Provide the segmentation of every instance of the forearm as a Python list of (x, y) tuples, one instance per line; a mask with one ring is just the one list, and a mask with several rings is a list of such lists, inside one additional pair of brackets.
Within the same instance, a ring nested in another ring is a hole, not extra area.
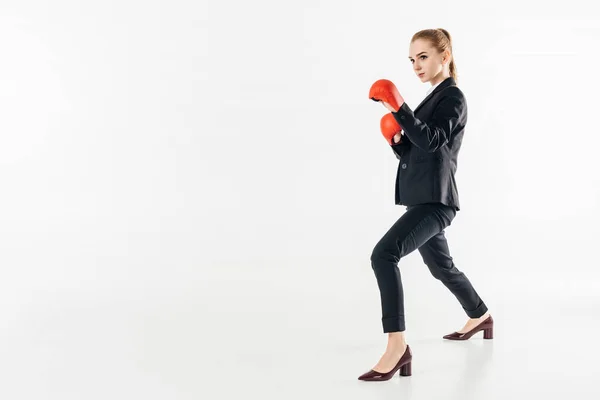
[(458, 124), (466, 118), (466, 105), (462, 98), (454, 97), (448, 97), (443, 99), (437, 106), (433, 114), (427, 123), (417, 118), (409, 106), (405, 102), (397, 111), (392, 114), (403, 130), (405, 135), (414, 145), (423, 150), (429, 152), (434, 152), (449, 142), (452, 134)]

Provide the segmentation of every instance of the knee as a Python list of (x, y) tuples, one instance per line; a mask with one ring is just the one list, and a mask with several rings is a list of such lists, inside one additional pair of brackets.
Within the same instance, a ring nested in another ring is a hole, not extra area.
[(379, 265), (389, 263), (391, 262), (396, 263), (399, 261), (399, 257), (396, 251), (385, 245), (380, 242), (373, 249), (371, 253), (370, 259), (372, 267), (374, 268)]
[(426, 263), (433, 277), (439, 280), (445, 281), (449, 281), (453, 279), (462, 274), (452, 263), (445, 265), (437, 263)]
[(378, 260), (382, 259), (383, 250), (378, 246), (375, 246), (371, 253), (370, 258), (371, 264), (374, 265)]
[(431, 274), (434, 278), (438, 280), (442, 280), (444, 276), (444, 272), (442, 269), (435, 266), (430, 265), (432, 264), (427, 264), (429, 270)]

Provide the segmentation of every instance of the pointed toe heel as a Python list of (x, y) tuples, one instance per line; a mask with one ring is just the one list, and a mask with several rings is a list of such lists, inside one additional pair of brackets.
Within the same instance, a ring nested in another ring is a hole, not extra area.
[(489, 317), (471, 330), (467, 332), (463, 333), (458, 332), (454, 332), (443, 337), (444, 339), (453, 340), (467, 340), (473, 336), (476, 332), (483, 331), (484, 335), (484, 339), (493, 339), (493, 335), (494, 321), (491, 315)]
[(412, 358), (412, 352), (408, 344), (404, 353), (394, 368), (390, 371), (386, 373), (378, 372), (371, 369), (371, 370), (365, 373), (358, 377), (359, 380), (366, 381), (385, 381), (391, 379), (394, 374), (399, 370), (399, 376), (411, 376), (412, 374), (411, 368)]

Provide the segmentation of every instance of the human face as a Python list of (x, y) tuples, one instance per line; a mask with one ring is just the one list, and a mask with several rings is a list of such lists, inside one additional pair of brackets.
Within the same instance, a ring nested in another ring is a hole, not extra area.
[(423, 82), (430, 82), (432, 86), (442, 81), (450, 76), (449, 69), (450, 55), (448, 50), (443, 53), (439, 53), (431, 44), (428, 40), (418, 39), (410, 44), (409, 53), (409, 60), (413, 65), (413, 69), (418, 78)]

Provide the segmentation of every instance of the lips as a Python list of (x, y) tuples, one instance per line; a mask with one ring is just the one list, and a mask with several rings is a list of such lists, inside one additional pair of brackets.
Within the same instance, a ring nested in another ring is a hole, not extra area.
[(424, 73), (419, 73), (418, 75), (419, 77), (424, 75)]

